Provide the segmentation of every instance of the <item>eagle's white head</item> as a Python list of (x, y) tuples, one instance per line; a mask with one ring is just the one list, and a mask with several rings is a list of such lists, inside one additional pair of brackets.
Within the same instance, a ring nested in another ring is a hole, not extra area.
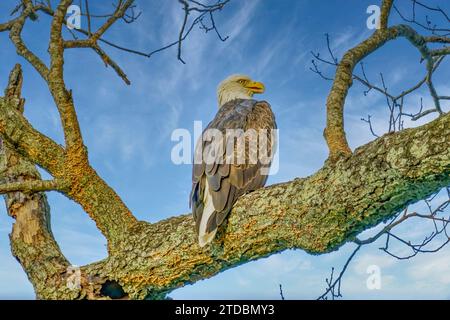
[(218, 87), (217, 92), (219, 108), (229, 101), (236, 99), (251, 99), (254, 94), (262, 93), (266, 90), (263, 83), (254, 81), (248, 76), (239, 74), (235, 74), (230, 76), (221, 82)]

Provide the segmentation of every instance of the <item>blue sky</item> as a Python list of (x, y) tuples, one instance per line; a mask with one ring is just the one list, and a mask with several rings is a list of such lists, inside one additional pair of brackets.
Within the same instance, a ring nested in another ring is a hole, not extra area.
[[(221, 33), (230, 37), (226, 42), (220, 42), (214, 34), (195, 29), (183, 46), (184, 65), (177, 61), (174, 48), (155, 55), (148, 59), (107, 48), (112, 58), (124, 69), (133, 85), (127, 86), (89, 50), (73, 50), (66, 53), (65, 75), (68, 86), (72, 90), (91, 163), (98, 172), (119, 194), (139, 219), (154, 222), (172, 216), (189, 212), (188, 199), (191, 182), (190, 165), (174, 165), (170, 160), (171, 149), (175, 144), (170, 138), (172, 131), (184, 127), (192, 132), (195, 119), (208, 123), (217, 111), (216, 86), (223, 79), (232, 73), (244, 73), (266, 84), (267, 91), (261, 98), (271, 103), (280, 131), (280, 171), (269, 179), (270, 184), (312, 174), (323, 165), (328, 153), (322, 135), (325, 119), (325, 100), (331, 84), (310, 71), (311, 50), (326, 54), (325, 33), (330, 33), (332, 48), (339, 58), (349, 48), (370, 35), (372, 31), (366, 28), (366, 8), (377, 1), (356, 1), (234, 0), (216, 18)], [(321, 294), (332, 266), (339, 269), (355, 246), (349, 243), (330, 255), (312, 256), (298, 250), (285, 252), (226, 271), (215, 277), (177, 290), (169, 295), (175, 299), (230, 298), (278, 299), (278, 284), (282, 283), (286, 299), (315, 298)], [(350, 266), (342, 287), (345, 298), (433, 298), (450, 299), (450, 248), (432, 255), (423, 255), (407, 261), (397, 261), (377, 249), (384, 244), (379, 242), (361, 250)], [(52, 223), (54, 234), (64, 253), (74, 265), (83, 265), (106, 257), (105, 240), (79, 206), (53, 191), (48, 195), (52, 210)], [(105, 38), (127, 46), (149, 52), (176, 39), (181, 22), (182, 11), (177, 1), (141, 1), (136, 2), (143, 14), (136, 23), (129, 25), (119, 24), (108, 31)], [(57, 111), (45, 86), (38, 74), (17, 56), (6, 34), (0, 34), (0, 87), (4, 87), (10, 70), (16, 61), (23, 64), (25, 77), (23, 94), (27, 101), (25, 114), (35, 127), (60, 143), (63, 142)], [(383, 73), (389, 87), (395, 92), (412, 85), (424, 76), (424, 65), (418, 63), (419, 55), (404, 39), (389, 44), (365, 60), (367, 76), (372, 80), (379, 81), (379, 71)], [(366, 125), (360, 118), (372, 114), (375, 131), (381, 135), (387, 128), (388, 112), (383, 97), (372, 92), (364, 96), (362, 87), (355, 83), (347, 99), (345, 120), (349, 144), (354, 148), (373, 139)], [(0, 299), (20, 298), (34, 299), (33, 290), (20, 266), (11, 255), (8, 238), (13, 221), (0, 206)], [(47, 63), (48, 19), (42, 16), (38, 23), (28, 23), (24, 31), (24, 39)], [(418, 240), (431, 230), (423, 221), (413, 221), (399, 229), (399, 233)], [(379, 265), (382, 277), (381, 290), (370, 290), (366, 288), (367, 268), (371, 265)], [(448, 76), (449, 64), (445, 60), (435, 78), (437, 89), (441, 94), (449, 94)], [(409, 98), (406, 103), (414, 113), (422, 95), (426, 106), (431, 100), (423, 89)], [(7, 0), (0, 3), (0, 21), (5, 20), (15, 1)], [(108, 1), (92, 1), (92, 9), (100, 13), (109, 11)], [(332, 77), (333, 67), (323, 65), (323, 71)], [(448, 2), (435, 0), (428, 3), (439, 4), (450, 9)], [(414, 126), (430, 120), (431, 116), (417, 123), (406, 122), (406, 126)], [(409, 1), (400, 1), (400, 7), (407, 8)], [(423, 204), (416, 204), (415, 209), (423, 210)], [(398, 245), (397, 253), (405, 249)], [(393, 21), (399, 21), (394, 13)]]

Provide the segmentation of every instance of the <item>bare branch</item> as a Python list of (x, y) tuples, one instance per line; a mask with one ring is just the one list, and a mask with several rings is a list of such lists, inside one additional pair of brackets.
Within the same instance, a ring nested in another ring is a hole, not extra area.
[(280, 283), (279, 286), (281, 300), (285, 300), (285, 298), (283, 292), (282, 286)]
[[(443, 112), (440, 106), (439, 97), (432, 81), (432, 75), (438, 60), (433, 59), (423, 37), (410, 27), (406, 25), (397, 25), (384, 30), (382, 29), (378, 30), (370, 37), (345, 53), (342, 59), (337, 66), (336, 74), (331, 91), (327, 99), (327, 124), (324, 133), (330, 152), (330, 159), (335, 160), (343, 155), (347, 155), (351, 153), (345, 136), (343, 116), (344, 101), (353, 79), (356, 79), (371, 89), (374, 88), (385, 95), (391, 112), (390, 127), (390, 131), (396, 127), (396, 122), (401, 123), (401, 115), (394, 117), (393, 112), (396, 107), (402, 108), (396, 100), (400, 99), (402, 104), (404, 94), (396, 98), (387, 94), (387, 87), (377, 88), (369, 83), (366, 76), (364, 79), (354, 75), (353, 71), (356, 64), (365, 57), (388, 41), (401, 37), (408, 39), (411, 44), (418, 49), (422, 56), (427, 62), (427, 74), (425, 81), (433, 98), (435, 106), (435, 111), (442, 114)], [(317, 55), (313, 54), (315, 58), (328, 64), (335, 65), (332, 54), (332, 62), (321, 58)], [(313, 61), (314, 69), (311, 70), (326, 79), (321, 73)], [(394, 101), (391, 105), (389, 98)]]
[(132, 84), (131, 83), (122, 69), (107, 55), (105, 51), (100, 48), (100, 46), (96, 45), (93, 48), (94, 50), (101, 58), (107, 66), (111, 66), (120, 78), (128, 85)]
[(333, 79), (323, 75), (323, 74), (318, 68), (317, 64), (316, 64), (315, 60), (310, 61), (312, 62), (313, 68), (310, 67), (309, 69), (320, 76), (323, 79), (328, 81), (332, 81)]
[(85, 0), (86, 13), (88, 24), (88, 34), (90, 38), (92, 36), (91, 23), (91, 16), (89, 10), (89, 4), (88, 0)]
[(432, 50), (430, 51), (430, 55), (434, 57), (435, 56), (442, 56), (450, 54), (450, 47), (446, 47), (444, 48)]
[(126, 0), (124, 4), (119, 3), (114, 14), (110, 17), (108, 19), (92, 36), (92, 41), (97, 41), (118, 19), (123, 18), (125, 14), (128, 9), (133, 4), (134, 0)]
[[(364, 239), (355, 238), (353, 241), (358, 245), (347, 259), (342, 270), (337, 278), (334, 280), (334, 267), (332, 270), (330, 278), (326, 278), (327, 287), (326, 291), (318, 299), (326, 299), (329, 297), (333, 299), (342, 297), (341, 288), (342, 279), (349, 264), (353, 259), (355, 255), (362, 247), (373, 243), (384, 236), (386, 237), (384, 247), (378, 248), (391, 256), (400, 260), (407, 260), (421, 253), (434, 253), (439, 251), (450, 242), (450, 237), (447, 232), (447, 227), (450, 222), (450, 218), (442, 218), (437, 215), (443, 212), (450, 205), (450, 190), (447, 188), (448, 199), (441, 203), (434, 209), (432, 209), (428, 199), (423, 200), (428, 206), (430, 214), (422, 214), (415, 212), (408, 213), (408, 206), (400, 213), (394, 215), (390, 222), (385, 225), (381, 230), (371, 237)], [(410, 241), (403, 239), (392, 232), (394, 228), (413, 218), (419, 218), (425, 220), (432, 220), (436, 229), (420, 243), (414, 244)], [(390, 249), (391, 239), (394, 239), (412, 250), (411, 254), (401, 256), (393, 253)], [(431, 249), (425, 248), (435, 240), (440, 234), (444, 234), (444, 241), (440, 244)], [(441, 227), (438, 227), (437, 223), (441, 223)], [(437, 193), (430, 198), (433, 199)]]
[(372, 135), (376, 137), (377, 138), (381, 137), (375, 133), (373, 129), (371, 119), (371, 114), (370, 116), (369, 114), (367, 119), (363, 118), (361, 118), (361, 120), (367, 123), (368, 123), (370, 131), (371, 131)]
[(414, 5), (416, 4), (431, 11), (434, 11), (440, 13), (449, 23), (450, 21), (450, 19), (448, 15), (444, 10), (439, 7), (434, 8), (420, 2), (421, 1), (415, 0), (409, 0), (414, 3), (412, 4)]
[(12, 192), (16, 192), (33, 193), (37, 192), (57, 190), (59, 191), (63, 190), (65, 186), (57, 180), (26, 180), (28, 181), (13, 182), (4, 184), (0, 184), (0, 194), (3, 194)]
[(337, 278), (334, 279), (334, 269), (333, 267), (331, 273), (330, 278), (326, 278), (327, 288), (323, 294), (317, 299), (319, 300), (327, 300), (329, 295), (333, 301), (335, 299), (341, 297), (342, 297), (341, 289), (341, 285), (342, 279), (350, 263), (353, 259), (361, 247), (361, 245), (358, 245), (346, 261), (342, 269)]
[(50, 66), (48, 84), (49, 88), (59, 112), (63, 129), (67, 152), (74, 154), (76, 152), (83, 161), (87, 161), (87, 155), (85, 146), (84, 146), (80, 128), (71, 93), (65, 86), (63, 69), (64, 63), (64, 44), (62, 36), (62, 28), (64, 24), (66, 12), (68, 8), (71, 4), (73, 0), (61, 0), (53, 16), (50, 32), (50, 39), (48, 51), (50, 55)]
[(383, 0), (380, 12), (380, 29), (383, 30), (387, 29), (388, 25), (388, 21), (393, 3), (393, 0)]
[[(427, 9), (432, 11), (439, 12), (443, 15), (448, 22), (449, 22), (447, 14), (443, 10), (439, 8), (432, 8), (423, 4), (416, 0), (411, 0), (412, 4), (412, 18), (407, 18), (394, 4), (393, 7), (394, 9), (403, 21), (419, 26), (425, 30), (430, 31), (435, 35), (442, 36), (447, 36), (450, 32), (450, 28), (440, 28), (435, 25), (433, 26), (431, 22), (426, 15), (426, 24), (420, 23), (422, 22), (417, 21), (416, 16), (415, 9), (417, 4)], [(444, 33), (441, 35), (437, 35), (438, 32)]]
[[(218, 38), (222, 41), (226, 41), (228, 37), (223, 37), (220, 33), (215, 23), (214, 13), (223, 9), (223, 8), (230, 0), (219, 1), (213, 5), (206, 5), (198, 1), (188, 0), (177, 0), (183, 7), (184, 16), (177, 40), (171, 43), (149, 53), (149, 57), (157, 53), (177, 45), (177, 57), (180, 62), (185, 63), (182, 57), (182, 43), (187, 38), (194, 28), (195, 26), (199, 25), (200, 29), (204, 30), (206, 33), (213, 30), (215, 31)], [(192, 21), (188, 27), (189, 16), (192, 12), (198, 12), (199, 14)], [(207, 26), (204, 21), (205, 17), (209, 17), (211, 26)]]
[[(100, 37), (98, 41), (122, 51), (128, 52), (134, 54), (146, 57), (149, 57), (149, 54), (145, 53), (141, 51), (131, 49), (112, 43), (112, 42)], [(41, 7), (38, 9), (50, 16), (54, 16), (54, 11), (49, 7)], [(88, 30), (85, 30), (81, 28), (79, 29), (75, 29), (76, 32), (88, 37), (92, 36), (91, 35)], [(79, 46), (83, 48), (84, 47), (90, 47), (90, 44), (91, 45), (88, 41), (83, 42), (79, 42)], [(111, 15), (99, 16), (100, 17), (109, 17), (113, 14), (109, 14)], [(66, 25), (67, 24), (66, 20), (64, 20), (64, 24)], [(92, 17), (96, 16), (91, 14), (90, 16)], [(74, 37), (75, 40), (78, 37)], [(71, 48), (71, 45), (67, 46)], [(76, 47), (74, 44), (72, 47)], [(70, 29), (68, 30), (72, 32)]]
[(449, 37), (439, 36), (434, 35), (432, 36), (428, 36), (424, 37), (424, 39), (426, 42), (435, 43), (450, 43), (450, 39)]
[(60, 169), (63, 163), (64, 154), (64, 150), (51, 139), (34, 129), (28, 121), (22, 115), (24, 107), (24, 100), (21, 96), (21, 91), (23, 79), (20, 65), (16, 65), (13, 69), (10, 75), (8, 84), (5, 90), (5, 99), (0, 98), (0, 134), (7, 145), (14, 146), (16, 151), (25, 156), (30, 160), (38, 164), (47, 170), (51, 171)]

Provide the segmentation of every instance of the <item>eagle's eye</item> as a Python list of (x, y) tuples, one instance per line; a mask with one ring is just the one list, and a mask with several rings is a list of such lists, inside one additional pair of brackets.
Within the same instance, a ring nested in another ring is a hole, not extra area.
[(247, 82), (248, 81), (244, 79), (240, 79), (239, 81), (238, 79), (238, 83), (242, 85), (245, 85)]

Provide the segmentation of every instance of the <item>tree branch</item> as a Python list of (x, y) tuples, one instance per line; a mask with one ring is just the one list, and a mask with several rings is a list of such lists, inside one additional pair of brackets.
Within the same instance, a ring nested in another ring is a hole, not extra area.
[(435, 49), (430, 51), (430, 56), (440, 56), (449, 55), (450, 53), (450, 47), (444, 47), (446, 48)]
[(50, 63), (49, 78), (47, 82), (52, 95), (59, 112), (63, 129), (67, 152), (78, 155), (81, 161), (87, 161), (87, 156), (83, 141), (76, 113), (71, 94), (66, 88), (64, 81), (63, 67), (64, 63), (64, 48), (62, 34), (62, 30), (66, 13), (68, 8), (71, 4), (73, 0), (61, 0), (53, 16), (50, 33), (50, 41), (48, 51), (50, 55)]
[[(84, 271), (112, 275), (132, 297), (141, 298), (148, 293), (153, 294), (170, 291), (180, 286), (210, 277), (231, 267), (287, 249), (298, 248), (311, 253), (325, 253), (335, 250), (361, 232), (393, 216), (409, 204), (420, 200), (450, 184), (450, 115), (445, 115), (424, 126), (386, 135), (356, 150), (353, 156), (325, 166), (310, 177), (268, 187), (251, 193), (239, 199), (232, 211), (227, 225), (220, 230), (217, 240), (205, 250), (196, 245), (196, 237), (191, 216), (187, 215), (168, 219), (151, 225), (142, 222), (140, 228), (119, 251), (100, 266), (85, 266)], [(123, 263), (124, 268), (113, 268), (118, 263)], [(160, 234), (157, 238), (149, 236), (153, 234)]]
[(23, 100), (20, 96), (22, 80), (22, 73), (20, 65), (16, 65), (11, 74), (8, 86), (5, 91), (5, 98), (0, 98), (0, 134), (5, 145), (30, 161), (46, 169), (58, 182), (59, 189), (64, 195), (80, 204), (83, 208), (96, 223), (98, 227), (108, 240), (109, 248), (113, 250), (113, 243), (120, 241), (127, 234), (126, 230), (136, 225), (136, 220), (123, 202), (118, 196), (98, 175), (93, 168), (76, 153), (68, 152), (52, 140), (36, 130), (31, 125), (22, 115), (23, 107)]
[(432, 36), (428, 36), (424, 37), (424, 38), (426, 42), (437, 43), (450, 43), (450, 39), (449, 37), (439, 36), (434, 35)]
[[(232, 267), (287, 249), (298, 248), (311, 253), (324, 253), (335, 250), (364, 230), (390, 218), (409, 204), (420, 200), (450, 184), (450, 115), (445, 115), (423, 126), (386, 135), (357, 149), (354, 154), (333, 164), (328, 164), (310, 177), (267, 187), (241, 197), (234, 207), (227, 225), (221, 228), (214, 243), (205, 249), (198, 247), (191, 214), (175, 217), (152, 224), (141, 222), (128, 232), (126, 239), (117, 244), (114, 250), (106, 260), (81, 268), (82, 274), (88, 277), (106, 279), (117, 282), (131, 298), (160, 298), (175, 288), (207, 278)], [(55, 289), (52, 293), (64, 297), (65, 287)], [(40, 296), (47, 296), (47, 292), (43, 289)]]
[(24, 99), (21, 97), (22, 75), (22, 71), (20, 65), (16, 65), (10, 75), (8, 85), (5, 91), (5, 97), (0, 99), (0, 134), (3, 138), (5, 143), (14, 146), (15, 150), (42, 167), (51, 172), (55, 172), (61, 170), (64, 160), (64, 150), (51, 139), (34, 129), (28, 121), (23, 116)]
[(434, 70), (434, 61), (423, 37), (410, 27), (406, 25), (397, 25), (384, 30), (382, 29), (376, 31), (367, 39), (345, 53), (337, 68), (332, 88), (327, 98), (327, 121), (324, 136), (328, 145), (331, 160), (337, 160), (340, 156), (351, 154), (345, 134), (343, 114), (345, 99), (349, 89), (352, 84), (354, 67), (365, 57), (384, 45), (388, 41), (401, 37), (408, 39), (411, 44), (419, 50), (422, 56), (427, 62), (427, 73), (426, 82), (428, 86), (435, 103), (435, 107), (438, 112), (442, 113), (436, 91), (432, 82), (431, 77)]
[(13, 182), (2, 184), (0, 184), (0, 194), (3, 194), (13, 192), (33, 193), (38, 192), (63, 190), (64, 186), (60, 182), (56, 180), (32, 180), (28, 181), (23, 181)]
[(393, 3), (393, 0), (383, 0), (382, 5), (380, 12), (380, 29), (384, 30), (387, 29), (388, 25), (388, 21)]
[[(21, 264), (34, 287), (38, 298), (44, 298), (52, 296), (51, 294), (42, 295), (44, 291), (52, 287), (58, 287), (57, 292), (64, 292), (68, 297), (72, 293), (61, 287), (62, 277), (69, 263), (62, 253), (52, 234), (50, 220), (50, 211), (46, 196), (42, 193), (26, 194), (19, 192), (4, 194), (7, 211), (9, 215), (16, 220), (13, 227), (10, 237), (12, 252)], [(17, 153), (13, 148), (9, 148), (0, 138), (0, 188), (7, 186), (6, 191), (18, 191), (14, 186), (34, 185), (42, 182), (40, 175), (33, 163)], [(10, 75), (8, 85), (5, 91), (5, 96), (10, 107), (15, 109), (18, 113), (23, 111), (23, 100), (21, 96), (22, 74), (20, 65), (16, 65)], [(0, 109), (2, 104), (0, 100)]]
[(3, 29), (0, 26), (0, 31), (10, 30), (9, 35), (12, 42), (16, 47), (17, 53), (27, 60), (36, 70), (42, 77), (43, 79), (47, 80), (49, 71), (47, 66), (43, 63), (41, 59), (35, 55), (32, 51), (30, 51), (23, 41), (21, 35), (24, 26), (27, 19), (32, 12), (34, 12), (34, 8), (31, 1), (26, 1), (24, 5), (24, 9), (19, 17), (7, 23), (8, 27)]

